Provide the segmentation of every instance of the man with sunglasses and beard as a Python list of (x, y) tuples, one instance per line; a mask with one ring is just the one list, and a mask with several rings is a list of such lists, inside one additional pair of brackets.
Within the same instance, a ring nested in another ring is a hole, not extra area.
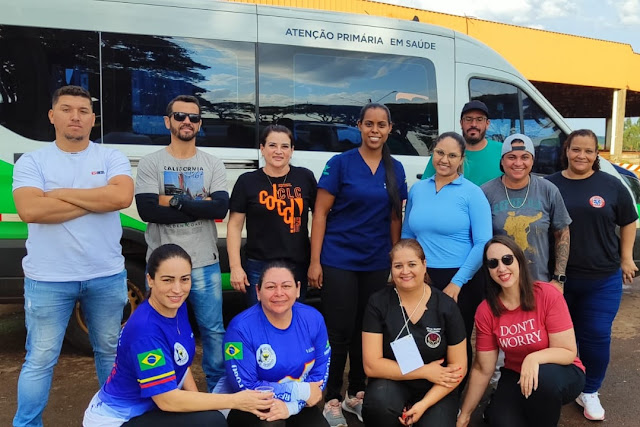
[(224, 374), (222, 345), (224, 334), (222, 311), (222, 287), (217, 244), (217, 232), (214, 220), (225, 218), (228, 208), (229, 200), (224, 163), (214, 156), (204, 152), (196, 147), (196, 136), (201, 127), (201, 108), (197, 97), (186, 95), (179, 95), (168, 104), (164, 120), (166, 128), (170, 131), (170, 145), (142, 158), (138, 166), (136, 182), (136, 203), (141, 219), (148, 222), (145, 238), (148, 246), (147, 257), (162, 244), (173, 243), (183, 247), (192, 258), (193, 266), (191, 277), (192, 286), (189, 298), (201, 335), (203, 350), (202, 366), (206, 377), (208, 391), (212, 391), (218, 381)]
[[(461, 113), (460, 122), (462, 133), (466, 143), (463, 165), (463, 173), (465, 178), (479, 186), (490, 180), (502, 175), (497, 161), (501, 156), (502, 143), (485, 137), (490, 124), (488, 107), (481, 101), (473, 100), (464, 105)], [(421, 179), (427, 179), (435, 174), (435, 169), (432, 162), (433, 157), (431, 157)]]

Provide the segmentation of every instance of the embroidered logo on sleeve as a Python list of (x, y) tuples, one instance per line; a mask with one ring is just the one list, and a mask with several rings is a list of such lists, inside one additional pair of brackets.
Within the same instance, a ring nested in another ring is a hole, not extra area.
[(225, 360), (243, 360), (243, 346), (241, 342), (229, 342), (225, 344), (224, 350)]
[(146, 352), (137, 354), (137, 358), (139, 363), (140, 370), (143, 371), (166, 365), (166, 361), (162, 350), (159, 348)]

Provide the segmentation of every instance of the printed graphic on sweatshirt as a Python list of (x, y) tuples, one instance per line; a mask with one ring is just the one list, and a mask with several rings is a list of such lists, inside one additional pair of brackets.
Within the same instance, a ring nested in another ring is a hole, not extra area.
[(202, 167), (172, 167), (166, 166), (164, 172), (164, 189), (165, 195), (187, 195), (193, 200), (200, 200), (208, 197), (208, 192), (204, 185), (204, 171)]
[(290, 233), (296, 233), (300, 231), (301, 223), (301, 217), (304, 205), (301, 188), (297, 186), (294, 187), (291, 183), (283, 183), (279, 184), (273, 184), (271, 194), (267, 191), (263, 190), (259, 192), (258, 197), (259, 203), (271, 211), (276, 211), (278, 215), (282, 218), (283, 222), (289, 226)]
[(535, 247), (529, 244), (528, 236), (531, 229), (531, 224), (541, 219), (543, 215), (541, 212), (533, 216), (518, 215), (513, 211), (509, 211), (503, 227), (507, 234), (509, 236), (513, 238), (518, 246), (524, 251), (530, 251), (535, 252)]

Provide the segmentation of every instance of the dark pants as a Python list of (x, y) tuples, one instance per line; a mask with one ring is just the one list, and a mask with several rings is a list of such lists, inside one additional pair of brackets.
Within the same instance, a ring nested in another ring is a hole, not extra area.
[(350, 363), (348, 393), (353, 396), (359, 391), (365, 391), (366, 377), (364, 371), (362, 357), (362, 324), (363, 314), (370, 295), (387, 286), (390, 269), (374, 271), (348, 271), (323, 265), (323, 285), (321, 291), (321, 307), (327, 328), (329, 341), (332, 349), (330, 366), (325, 399), (327, 401), (334, 399), (342, 400), (341, 391), (343, 383), (343, 375), (348, 355)]
[[(432, 385), (426, 381), (419, 380), (415, 381), (397, 381), (375, 378), (370, 378), (365, 395), (362, 412), (364, 424), (368, 427), (387, 427), (400, 426), (398, 419), (402, 414), (403, 408), (422, 399)], [(412, 424), (416, 427), (454, 427), (456, 423), (459, 399), (457, 393), (453, 391), (427, 410), (418, 421)]]
[(521, 374), (505, 368), (501, 368), (501, 378), (487, 410), (487, 414), (492, 427), (511, 427), (515, 426), (530, 427), (556, 427), (560, 418), (562, 405), (566, 404), (574, 400), (582, 391), (585, 381), (585, 374), (575, 365), (544, 364), (539, 366), (538, 387), (527, 400), (523, 395), (518, 381)]
[(317, 406), (303, 408), (298, 414), (292, 416), (285, 420), (272, 421), (272, 422), (263, 421), (251, 413), (237, 410), (231, 410), (227, 420), (230, 427), (328, 427), (328, 423), (321, 411)]
[(224, 416), (218, 411), (182, 412), (168, 412), (156, 410), (141, 415), (133, 418), (122, 425), (128, 427), (164, 427), (187, 426), (227, 427), (227, 423)]
[(605, 377), (610, 358), (611, 335), (612, 325), (620, 306), (622, 294), (622, 282), (621, 269), (609, 276), (595, 279), (578, 279), (567, 277), (564, 293), (574, 326), (580, 359), (586, 368), (587, 376), (584, 392), (589, 394), (599, 390)]
[[(471, 338), (474, 326), (474, 320), (476, 309), (485, 297), (485, 278), (484, 273), (481, 268), (461, 289), (459, 294), (457, 303), (461, 313), (466, 330), (467, 346), (467, 373), (471, 372), (472, 359), (473, 355), (472, 351)], [(457, 272), (459, 268), (429, 268), (428, 266), (427, 271), (435, 288), (442, 290), (448, 285), (453, 277)], [(463, 380), (458, 388), (460, 394), (464, 389), (468, 379), (468, 374)]]

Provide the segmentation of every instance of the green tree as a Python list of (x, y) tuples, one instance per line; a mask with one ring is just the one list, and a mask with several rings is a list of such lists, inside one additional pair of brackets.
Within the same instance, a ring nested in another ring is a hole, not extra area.
[(637, 118), (634, 124), (631, 118), (626, 118), (624, 123), (623, 140), (623, 149), (626, 150), (636, 151), (640, 150), (640, 118)]

